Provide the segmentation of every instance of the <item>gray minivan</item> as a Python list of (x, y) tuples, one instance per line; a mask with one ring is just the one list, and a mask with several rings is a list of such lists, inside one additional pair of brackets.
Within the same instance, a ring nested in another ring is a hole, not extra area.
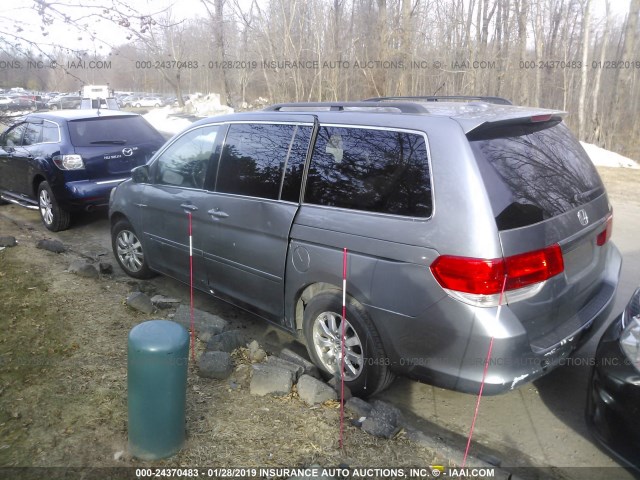
[[(168, 142), (151, 160), (112, 192), (110, 203), (113, 251), (121, 267), (131, 276), (144, 279), (156, 272), (189, 282), (189, 217), (192, 222), (194, 287), (248, 310), (301, 337), (314, 361), (326, 374), (336, 374), (342, 363), (341, 337), (345, 332), (344, 379), (354, 393), (366, 396), (385, 388), (398, 373), (445, 388), (476, 393), (481, 381), (489, 343), (494, 342), (484, 392), (495, 395), (536, 379), (557, 366), (600, 327), (612, 306), (621, 267), (621, 256), (610, 240), (613, 213), (600, 177), (581, 146), (562, 121), (563, 112), (514, 106), (493, 97), (376, 98), (363, 102), (282, 104), (260, 111), (214, 117), (196, 122)], [(346, 323), (342, 318), (343, 261), (346, 248)]]

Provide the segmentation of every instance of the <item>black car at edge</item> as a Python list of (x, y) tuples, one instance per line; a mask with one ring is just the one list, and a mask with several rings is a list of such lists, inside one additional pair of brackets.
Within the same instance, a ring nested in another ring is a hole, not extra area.
[(592, 373), (587, 400), (586, 420), (591, 432), (603, 447), (636, 475), (640, 478), (640, 287), (632, 296), (623, 313), (616, 318), (604, 333), (597, 348), (595, 365)]

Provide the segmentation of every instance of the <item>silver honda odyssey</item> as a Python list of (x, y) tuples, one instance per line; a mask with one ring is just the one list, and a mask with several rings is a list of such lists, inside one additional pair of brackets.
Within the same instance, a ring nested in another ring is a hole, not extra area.
[[(410, 98), (380, 98), (357, 102), (279, 104), (260, 111), (208, 118), (195, 123), (175, 137), (111, 193), (110, 211), (113, 251), (122, 269), (132, 277), (146, 278), (157, 272), (188, 283), (191, 221), (195, 287), (252, 312), (300, 337), (306, 344), (311, 358), (327, 375), (337, 374), (343, 363), (345, 380), (354, 393), (366, 397), (386, 387), (398, 373), (444, 388), (476, 393), (481, 382), (489, 344), (494, 341), (484, 393), (495, 394), (513, 389), (552, 370), (599, 329), (612, 307), (621, 267), (621, 255), (611, 241), (612, 212), (603, 183), (588, 156), (562, 120), (563, 112), (516, 106), (495, 97), (414, 97)], [(343, 263), (346, 249), (346, 317), (342, 316)]]

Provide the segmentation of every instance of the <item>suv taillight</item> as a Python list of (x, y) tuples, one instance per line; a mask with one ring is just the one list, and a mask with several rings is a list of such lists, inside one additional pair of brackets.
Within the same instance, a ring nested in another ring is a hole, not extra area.
[(598, 246), (602, 246), (610, 239), (612, 232), (612, 224), (613, 218), (610, 214), (606, 221), (606, 225), (604, 230), (598, 234), (596, 242)]
[(75, 170), (84, 169), (85, 167), (82, 157), (80, 155), (72, 154), (65, 155), (59, 155), (53, 156), (52, 160), (56, 166), (62, 170)]
[(506, 300), (512, 302), (528, 298), (539, 292), (546, 280), (564, 271), (564, 263), (560, 246), (556, 244), (543, 249), (498, 259), (482, 259), (452, 256), (440, 256), (432, 264), (430, 268), (436, 280), (451, 296), (471, 305), (488, 307), (498, 305), (504, 284)]

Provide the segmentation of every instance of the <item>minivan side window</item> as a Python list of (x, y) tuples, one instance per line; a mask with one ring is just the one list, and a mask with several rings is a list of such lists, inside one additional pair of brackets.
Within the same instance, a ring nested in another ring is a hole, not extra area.
[(320, 127), (313, 151), (304, 199), (307, 203), (381, 213), (417, 217), (430, 217), (432, 212), (432, 202), (430, 173), (425, 138), (420, 134), (400, 131), (359, 128), (331, 127)]
[(213, 154), (216, 139), (220, 126), (212, 125), (194, 129), (184, 134), (165, 150), (154, 163), (152, 170), (152, 175), (155, 184), (168, 185), (181, 187), (203, 189), (208, 167)]
[(215, 190), (219, 192), (277, 200), (281, 198), (285, 200), (298, 202), (305, 160), (312, 127), (286, 124), (245, 123), (247, 124), (231, 124), (225, 142), (218, 169)]

